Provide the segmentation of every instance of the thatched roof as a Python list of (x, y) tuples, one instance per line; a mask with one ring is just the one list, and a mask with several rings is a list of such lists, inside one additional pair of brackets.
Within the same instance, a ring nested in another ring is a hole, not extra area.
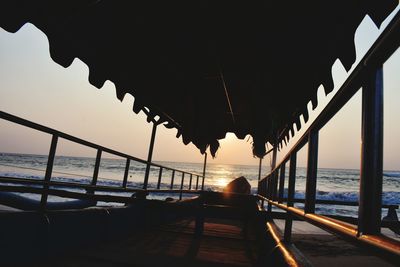
[(333, 88), (331, 68), (337, 58), (348, 71), (355, 60), (354, 32), (365, 16), (369, 15), (378, 27), (397, 4), (398, 0), (354, 1), (227, 1), (146, 1), (79, 0), (53, 1), (49, 0), (5, 0), (0, 3), (0, 26), (9, 32), (15, 32), (25, 23), (30, 22), (44, 32), (49, 39), (51, 56), (55, 62), (67, 68), (76, 57), (87, 64), (90, 70), (89, 82), (100, 89), (107, 79), (116, 85), (118, 98), (122, 99), (127, 92), (135, 97), (134, 112), (145, 110), (150, 121), (158, 115), (168, 128), (177, 128), (185, 144), (193, 142), (203, 153), (209, 145), (213, 155), (219, 146), (218, 139), (224, 138), (227, 132), (234, 132), (239, 139), (249, 134), (253, 137), (256, 155), (263, 156), (266, 141), (274, 143), (278, 133), (283, 133), (282, 138), (288, 138), (294, 122), (300, 128), (300, 115), (308, 119), (307, 104), (311, 99), (313, 106), (317, 105), (317, 89), (321, 83), (328, 94)]

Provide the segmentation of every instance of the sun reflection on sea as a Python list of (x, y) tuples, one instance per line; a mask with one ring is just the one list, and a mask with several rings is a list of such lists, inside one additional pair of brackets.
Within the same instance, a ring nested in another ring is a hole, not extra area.
[(215, 185), (220, 187), (224, 187), (228, 184), (229, 180), (226, 178), (217, 178), (215, 182)]

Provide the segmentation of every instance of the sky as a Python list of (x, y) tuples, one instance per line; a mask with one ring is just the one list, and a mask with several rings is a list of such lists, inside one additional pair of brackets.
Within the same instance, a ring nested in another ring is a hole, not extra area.
[[(64, 68), (50, 59), (47, 37), (31, 24), (26, 24), (15, 34), (9, 33), (0, 28), (0, 110), (35, 122), (101, 145), (141, 158), (146, 159), (149, 145), (152, 125), (147, 122), (144, 113), (135, 114), (132, 110), (134, 98), (128, 93), (121, 103), (116, 97), (114, 84), (108, 80), (100, 90), (88, 83), (88, 67), (77, 58), (70, 67)], [(361, 120), (361, 91), (359, 91), (341, 111), (321, 130), (320, 135), (318, 166), (325, 168), (345, 168), (358, 169), (360, 164)], [(398, 51), (384, 64), (384, 115), (384, 168), (388, 170), (400, 170), (400, 127), (398, 116), (400, 108), (396, 100), (400, 97), (400, 52)], [(48, 154), (51, 136), (0, 120), (0, 152), (40, 154)], [(160, 126), (157, 131), (153, 160), (161, 161), (203, 162), (203, 157), (193, 144), (185, 146), (181, 139), (175, 138), (176, 130)], [(221, 146), (215, 159), (209, 157), (208, 162), (219, 164), (236, 164), (257, 165), (259, 160), (253, 157), (251, 151), (251, 139), (238, 140), (234, 134), (228, 134), (226, 139), (220, 140)], [(321, 86), (318, 91), (318, 107), (313, 112), (309, 103), (310, 119), (279, 154), (278, 159), (282, 157), (296, 141), (337, 91), (348, 75), (338, 59), (332, 69), (336, 89), (326, 97)], [(378, 30), (369, 17), (365, 18), (356, 33), (355, 38), (357, 57), (357, 63), (390, 20), (391, 15)], [(60, 140), (56, 155), (87, 156), (96, 156), (94, 150), (64, 140)], [(307, 146), (299, 152), (298, 166), (306, 166)], [(263, 165), (268, 166), (271, 158), (267, 156), (263, 161)], [(399, 11), (398, 7), (392, 15)]]

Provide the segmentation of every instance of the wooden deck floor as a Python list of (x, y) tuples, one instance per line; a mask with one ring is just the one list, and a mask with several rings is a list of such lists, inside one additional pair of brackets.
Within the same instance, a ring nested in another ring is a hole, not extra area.
[(109, 243), (82, 250), (73, 255), (65, 255), (52, 260), (45, 265), (52, 266), (169, 266), (257, 266), (257, 248), (254, 233), (248, 232), (246, 238), (239, 222), (223, 220), (206, 220), (203, 235), (196, 237), (194, 234), (194, 220), (190, 219), (185, 219), (171, 224), (151, 227), (143, 231), (134, 233), (130, 235), (123, 241)]

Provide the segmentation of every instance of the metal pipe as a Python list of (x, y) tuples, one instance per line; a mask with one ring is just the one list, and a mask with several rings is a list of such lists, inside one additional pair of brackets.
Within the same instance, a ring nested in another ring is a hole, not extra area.
[(307, 173), (306, 183), (305, 202), (305, 206), (304, 211), (307, 213), (315, 213), (316, 188), (317, 184), (318, 150), (318, 131), (312, 131), (309, 133), (308, 150)]
[(191, 190), (192, 184), (192, 174), (190, 174), (189, 186), (189, 190)]
[(151, 164), (153, 151), (155, 140), (156, 132), (158, 124), (157, 123), (153, 123), (153, 127), (152, 130), (150, 143), (149, 148), (148, 157), (146, 165), (146, 169), (143, 186), (143, 189), (147, 189), (148, 185), (149, 176)]
[(197, 191), (198, 189), (199, 179), (199, 175), (195, 175), (197, 176), (196, 181), (196, 187), (195, 187)]
[(285, 169), (286, 162), (283, 162), (280, 168), (279, 191), (278, 196), (278, 201), (281, 203), (284, 197), (284, 189), (285, 177), (285, 173), (286, 167)]
[(126, 160), (126, 163), (124, 175), (122, 187), (125, 188), (127, 187), (127, 183), (129, 172), (130, 164), (130, 160), (128, 157)]
[(185, 174), (186, 173), (182, 172), (182, 177), (181, 179), (180, 192), (179, 198), (181, 201), (182, 197), (182, 193), (184, 182), (184, 178)]
[(158, 180), (157, 185), (157, 189), (160, 189), (161, 182), (163, 169), (164, 168), (160, 167)]
[(205, 174), (206, 174), (207, 156), (207, 152), (205, 152), (204, 159), (203, 170), (203, 174), (202, 183), (201, 190), (204, 190)]
[(97, 152), (95, 164), (93, 175), (92, 182), (91, 180), (91, 185), (93, 185), (93, 186), (97, 184), (98, 175), (99, 171), (101, 158), (102, 152), (102, 150), (100, 149), (98, 149)]
[[(287, 204), (288, 208), (293, 206), (293, 202), (295, 191), (296, 165), (297, 167), (297, 153), (293, 153), (290, 157), (289, 177), (288, 186), (288, 195)], [(284, 237), (284, 241), (287, 242), (291, 242), (292, 224), (292, 220), (291, 216), (289, 212), (287, 212), (287, 217), (285, 221)]]
[(279, 169), (275, 171), (273, 186), (273, 190), (272, 197), (273, 200), (277, 200), (278, 186), (279, 170), (281, 169)]
[(369, 71), (365, 78), (365, 83), (362, 92), (362, 135), (360, 189), (359, 214), (359, 219), (358, 228), (359, 234), (376, 234), (380, 233), (381, 214), (382, 190), (383, 162), (383, 69), (381, 65), (378, 69)]
[(49, 153), (46, 170), (44, 179), (45, 185), (44, 183), (43, 189), (44, 189), (41, 197), (40, 208), (41, 210), (45, 210), (45, 209), (47, 202), (48, 197), (49, 183), (51, 179), (54, 162), (58, 140), (58, 136), (53, 134), (52, 138)]
[(389, 238), (379, 234), (375, 235), (369, 234), (359, 235), (357, 229), (352, 225), (335, 219), (320, 215), (314, 214), (306, 214), (303, 210), (278, 203), (267, 199), (262, 196), (258, 197), (262, 199), (281, 209), (286, 210), (288, 213), (298, 217), (310, 223), (327, 231), (340, 235), (358, 243), (359, 244), (367, 245), (382, 252), (390, 253), (388, 254), (396, 259), (393, 260), (398, 263), (400, 260), (400, 242), (394, 239)]
[[(274, 172), (275, 174), (274, 170), (276, 166), (277, 157), (277, 153), (278, 143), (276, 142), (273, 148), (272, 158), (271, 167), (271, 175), (269, 176), (268, 187), (268, 194), (269, 198), (271, 198), (273, 194), (273, 187), (274, 183), (273, 181), (275, 176)], [(272, 207), (271, 204), (268, 203), (267, 209), (269, 213), (270, 212), (272, 211)]]
[(172, 170), (171, 179), (170, 189), (173, 189), (174, 184), (175, 170)]

